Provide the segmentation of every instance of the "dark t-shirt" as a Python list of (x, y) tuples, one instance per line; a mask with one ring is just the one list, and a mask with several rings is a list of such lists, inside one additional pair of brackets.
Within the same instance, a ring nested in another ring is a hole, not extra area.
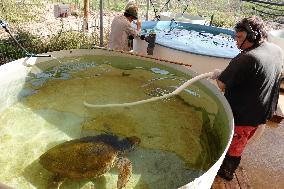
[(225, 84), (225, 96), (231, 107), (236, 125), (243, 126), (257, 126), (266, 122), (266, 120), (271, 118), (277, 106), (279, 94), (279, 88), (281, 80), (281, 75), (283, 60), (282, 50), (277, 46), (271, 43), (265, 42), (253, 49), (241, 53), (231, 60), (231, 61), (225, 70), (221, 74), (218, 79)]

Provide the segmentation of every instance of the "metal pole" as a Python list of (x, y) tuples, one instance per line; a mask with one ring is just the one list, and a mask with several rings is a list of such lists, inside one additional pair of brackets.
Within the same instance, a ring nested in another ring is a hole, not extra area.
[(148, 21), (149, 17), (149, 12), (150, 0), (147, 0), (147, 8), (146, 17), (146, 21)]
[(103, 0), (100, 0), (100, 47), (103, 47)]

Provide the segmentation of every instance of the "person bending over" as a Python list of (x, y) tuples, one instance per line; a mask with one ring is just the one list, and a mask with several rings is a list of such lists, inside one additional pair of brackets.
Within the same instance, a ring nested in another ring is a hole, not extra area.
[[(111, 26), (111, 30), (109, 38), (109, 42), (108, 47), (111, 49), (118, 50), (127, 51), (131, 50), (128, 45), (128, 39), (131, 38), (139, 37), (139, 35), (141, 28), (141, 22), (138, 18), (138, 7), (134, 3), (130, 3), (126, 5), (125, 11), (123, 15), (116, 16), (113, 20)], [(138, 25), (136, 29), (131, 26), (131, 23), (135, 20), (137, 20), (136, 25)]]

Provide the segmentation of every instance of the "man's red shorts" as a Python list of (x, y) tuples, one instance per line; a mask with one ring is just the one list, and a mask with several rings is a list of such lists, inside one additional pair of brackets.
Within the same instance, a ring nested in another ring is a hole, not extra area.
[(241, 156), (243, 152), (246, 145), (247, 145), (248, 141), (253, 135), (258, 127), (248, 126), (235, 126), (234, 129), (234, 133), (233, 138), (227, 153), (231, 156)]

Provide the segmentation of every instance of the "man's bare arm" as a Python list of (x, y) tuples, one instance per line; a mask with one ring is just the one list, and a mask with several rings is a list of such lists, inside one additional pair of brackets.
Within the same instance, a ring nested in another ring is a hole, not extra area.
[(217, 80), (217, 84), (221, 91), (224, 92), (225, 91), (225, 87), (226, 87), (224, 83), (217, 79), (216, 82)]

